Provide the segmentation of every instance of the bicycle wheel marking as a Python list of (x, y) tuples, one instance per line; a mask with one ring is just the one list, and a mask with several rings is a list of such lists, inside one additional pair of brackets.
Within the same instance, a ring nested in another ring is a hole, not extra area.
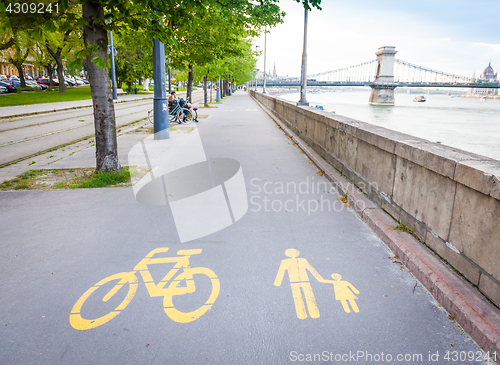
[[(137, 278), (134, 274), (134, 272), (128, 273), (119, 273), (108, 277), (102, 280), (85, 292), (75, 304), (70, 315), (70, 323), (74, 329), (85, 330), (97, 327), (109, 321), (117, 316), (130, 302), (133, 298), (136, 292), (138, 284), (137, 283)], [(110, 292), (104, 296), (103, 301), (108, 301), (126, 282), (130, 283), (130, 287), (126, 297), (115, 309), (115, 310), (101, 317), (94, 319), (84, 319), (80, 314), (82, 305), (88, 297), (103, 285), (115, 279), (121, 279), (120, 282), (113, 287)]]
[[(218, 296), (220, 291), (220, 284), (219, 280), (213, 271), (207, 268), (198, 267), (191, 269), (185, 271), (176, 277), (176, 280), (172, 281), (169, 287), (169, 293), (164, 297), (164, 301), (163, 303), (165, 312), (173, 321), (180, 323), (187, 323), (196, 320), (208, 311), (214, 303)], [(189, 282), (192, 281), (194, 286), (194, 280), (191, 280), (194, 274), (202, 274), (207, 276), (211, 279), (212, 291), (210, 296), (203, 306), (196, 310), (191, 312), (181, 312), (174, 307), (173, 300), (173, 296), (194, 292), (194, 290), (189, 291), (190, 287)], [(177, 285), (186, 278), (187, 287), (177, 288)]]
[[(77, 301), (71, 311), (69, 319), (72, 327), (78, 330), (86, 330), (98, 327), (112, 320), (126, 308), (133, 298), (137, 290), (138, 285), (137, 272), (139, 272), (148, 292), (151, 297), (163, 296), (164, 312), (174, 321), (180, 323), (186, 323), (191, 322), (199, 318), (209, 310), (215, 302), (220, 292), (220, 282), (213, 270), (203, 267), (190, 268), (189, 258), (193, 255), (200, 254), (203, 249), (178, 250), (176, 256), (158, 257), (152, 258), (157, 254), (166, 253), (170, 248), (162, 247), (151, 251), (134, 267), (134, 271), (114, 274), (100, 281), (84, 293)], [(122, 287), (129, 285), (128, 291), (124, 300), (110, 313), (94, 319), (86, 319), (81, 316), (81, 309), (85, 302), (98, 288), (114, 280), (120, 280), (103, 298), (104, 303), (120, 292)], [(197, 309), (190, 312), (183, 312), (174, 307), (173, 297), (194, 293), (196, 289), (195, 279), (194, 275), (204, 275), (209, 278), (212, 288), (210, 295), (206, 302)], [(174, 263), (174, 265), (156, 285), (147, 265), (162, 264)], [(183, 279), (187, 285), (178, 286)]]

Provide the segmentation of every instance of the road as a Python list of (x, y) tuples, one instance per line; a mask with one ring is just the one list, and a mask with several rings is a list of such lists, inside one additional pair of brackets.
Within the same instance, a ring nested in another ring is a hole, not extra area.
[[(459, 357), (472, 355), (473, 360), (483, 356), (481, 350), (351, 209), (342, 204), (328, 182), (249, 96), (239, 91), (217, 109), (203, 110), (210, 115), (198, 123), (190, 136), (199, 132), (207, 158), (231, 158), (240, 161), (248, 198), (248, 210), (242, 218), (225, 228), (194, 240), (181, 243), (173, 210), (169, 205), (146, 205), (137, 203), (132, 188), (0, 192), (0, 223), (0, 264), (3, 271), (0, 286), (0, 364), (291, 364), (295, 363), (366, 364), (383, 363), (406, 364), (466, 364)], [(208, 218), (188, 211), (181, 218), (196, 230)], [(181, 138), (178, 130), (172, 132), (172, 142)], [(105, 294), (114, 288), (120, 290), (109, 298)], [(232, 191), (228, 184), (225, 195), (231, 197)], [(121, 280), (124, 288), (114, 287)]]

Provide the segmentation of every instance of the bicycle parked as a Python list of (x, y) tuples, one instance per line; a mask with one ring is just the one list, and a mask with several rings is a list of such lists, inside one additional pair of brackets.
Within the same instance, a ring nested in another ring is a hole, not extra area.
[[(175, 101), (171, 102), (171, 106), (169, 109), (169, 123), (185, 124), (189, 124), (195, 119), (191, 111), (182, 107), (179, 102)], [(148, 110), (148, 119), (150, 123), (154, 124), (154, 109)]]
[(193, 120), (196, 122), (198, 122), (197, 108), (195, 108), (191, 106), (189, 98), (185, 101), (181, 98), (179, 101), (180, 104), (182, 108), (187, 109), (190, 111), (193, 116)]

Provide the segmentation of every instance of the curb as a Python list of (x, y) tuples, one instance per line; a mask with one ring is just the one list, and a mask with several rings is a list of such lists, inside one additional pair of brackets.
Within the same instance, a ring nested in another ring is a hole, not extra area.
[(398, 257), (407, 268), (426, 288), (443, 307), (453, 316), (456, 321), (474, 340), (484, 351), (490, 354), (496, 352), (496, 363), (500, 365), (500, 311), (490, 303), (475, 289), (458, 275), (434, 253), (410, 234), (393, 229), (397, 222), (388, 214), (370, 200), (348, 180), (318, 154), (289, 128), (268, 108), (252, 96), (256, 102), (284, 132), (306, 155), (342, 195), (347, 194), (349, 204), (360, 217)]

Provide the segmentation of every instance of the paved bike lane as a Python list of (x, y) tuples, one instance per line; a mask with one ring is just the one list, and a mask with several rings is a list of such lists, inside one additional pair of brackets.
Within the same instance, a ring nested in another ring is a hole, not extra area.
[[(0, 192), (1, 247), (0, 260), (3, 269), (0, 300), (0, 364), (269, 364), (304, 363), (467, 363), (453, 360), (454, 350), (458, 356), (472, 352), (474, 361), (482, 353), (469, 336), (462, 332), (425, 290), (357, 216), (338, 199), (338, 195), (301, 152), (246, 94), (238, 92), (199, 123), (198, 130), (207, 158), (231, 158), (240, 162), (246, 186), (248, 210), (244, 216), (228, 226), (209, 235), (181, 243), (171, 207), (138, 204), (131, 188), (62, 191)], [(125, 276), (106, 282), (113, 274), (131, 272), (122, 288), (105, 303), (102, 298)], [(204, 218), (188, 212), (181, 217), (196, 229)], [(187, 279), (191, 272), (196, 286), (183, 280), (175, 287), (174, 279)], [(226, 200), (231, 201), (231, 191), (225, 189)], [(70, 322), (70, 316), (79, 316), (80, 320)], [(151, 261), (143, 260), (151, 252)]]

